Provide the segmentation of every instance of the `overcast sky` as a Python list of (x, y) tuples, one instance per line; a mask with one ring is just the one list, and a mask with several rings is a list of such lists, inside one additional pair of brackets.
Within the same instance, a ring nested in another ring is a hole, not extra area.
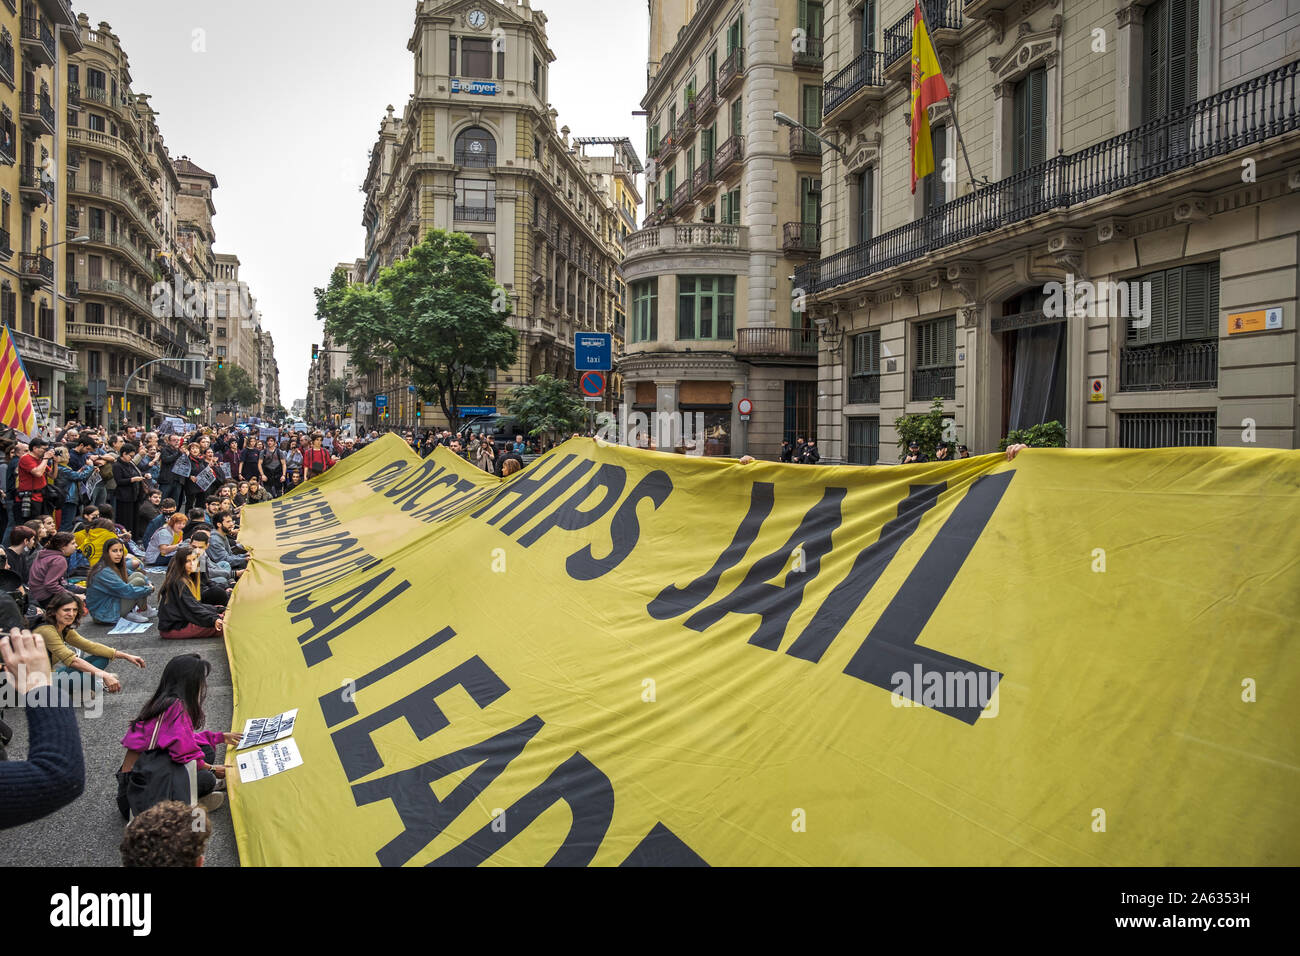
[[(217, 177), (216, 251), (238, 254), (245, 279), (275, 340), (283, 405), (305, 396), (311, 344), (321, 338), (311, 289), (326, 283), (333, 265), (364, 255), (361, 184), (382, 115), (390, 103), (400, 112), (413, 89), (414, 62), (405, 46), (414, 29), (415, 0), (88, 0), (73, 7), (88, 16), (93, 27), (106, 20), (121, 41), (130, 61), (133, 92), (149, 94), (171, 156), (185, 155)], [(644, 92), (649, 12), (643, 0), (537, 0), (532, 5), (548, 15), (548, 39), (557, 59), (552, 66), (550, 92), (558, 123), (578, 135), (628, 136), (641, 154), (644, 142), (644, 119), (631, 116)]]

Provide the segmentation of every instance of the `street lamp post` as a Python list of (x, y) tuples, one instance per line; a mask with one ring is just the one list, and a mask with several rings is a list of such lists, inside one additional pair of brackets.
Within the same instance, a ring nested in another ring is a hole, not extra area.
[(162, 358), (149, 361), (135, 368), (128, 376), (124, 385), (122, 400), (122, 408), (125, 413), (129, 389), (132, 379), (140, 372), (152, 365), (164, 362), (191, 361), (205, 364), (211, 364), (225, 360), (188, 358), (183, 359), (171, 358)]
[(847, 151), (837, 144), (826, 139), (816, 132), (782, 112), (778, 111), (773, 114), (778, 123), (803, 130), (824, 144), (836, 151), (842, 158), (847, 160)]

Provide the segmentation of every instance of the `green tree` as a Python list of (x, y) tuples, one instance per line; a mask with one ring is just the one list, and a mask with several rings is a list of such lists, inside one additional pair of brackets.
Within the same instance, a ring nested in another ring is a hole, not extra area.
[(1000, 442), (1000, 449), (1005, 450), (1009, 445), (1022, 443), (1032, 447), (1067, 447), (1067, 435), (1064, 425), (1058, 421), (1051, 421), (1012, 431)]
[(546, 436), (553, 439), (557, 433), (570, 433), (583, 426), (587, 415), (584, 401), (577, 397), (571, 382), (546, 374), (540, 374), (534, 383), (519, 386), (515, 389), (508, 406), (509, 412), (518, 419), (531, 437)]
[(85, 384), (83, 375), (79, 372), (69, 373), (65, 381), (64, 402), (66, 415), (74, 417), (80, 414), (80, 409), (88, 394), (88, 390)]
[(258, 401), (259, 393), (248, 372), (236, 365), (227, 365), (215, 372), (212, 389), (213, 401), (219, 404), (232, 401), (241, 407), (251, 406)]
[(374, 285), (350, 285), (341, 269), (333, 274), (327, 287), (316, 289), (317, 313), (331, 338), (349, 347), (353, 361), (360, 369), (377, 362), (408, 369), (420, 400), (437, 402), (455, 428), (459, 423), (455, 412), (466, 397), (484, 393), (487, 368), (509, 369), (518, 351), (518, 336), (508, 325), (510, 298), (494, 281), (492, 264), (478, 253), (472, 238), (460, 233), (431, 230), (425, 239), (411, 250), (408, 257), (381, 271)]
[(323, 390), (324, 396), (331, 406), (336, 406), (340, 409), (348, 403), (348, 392), (346, 380), (339, 378), (330, 381)]
[(937, 397), (933, 400), (931, 408), (928, 412), (901, 416), (894, 421), (899, 438), (900, 460), (911, 441), (917, 441), (922, 452), (929, 458), (933, 458), (937, 447), (943, 440), (944, 424), (943, 399)]

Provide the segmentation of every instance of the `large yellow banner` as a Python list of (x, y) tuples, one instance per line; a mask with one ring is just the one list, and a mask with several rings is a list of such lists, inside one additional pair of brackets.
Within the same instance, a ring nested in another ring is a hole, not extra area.
[(288, 496), (247, 510), (242, 538), (255, 556), (236, 593), (226, 628), (235, 689), (235, 724), (298, 709), (291, 739), (303, 763), (262, 779), (229, 783), (241, 860), (250, 865), (681, 864), (1227, 865), (1300, 864), (1300, 678), (1296, 639), (1300, 608), (1300, 452), (1179, 448), (1144, 452), (1041, 450), (918, 466), (862, 468), (810, 467), (673, 456), (574, 439), (503, 482), (440, 449), (425, 461), (388, 436)]

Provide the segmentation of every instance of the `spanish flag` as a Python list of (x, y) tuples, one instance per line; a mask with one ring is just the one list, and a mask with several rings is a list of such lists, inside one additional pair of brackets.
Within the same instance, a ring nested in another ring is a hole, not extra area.
[(917, 0), (914, 11), (911, 58), (911, 157), (912, 161), (911, 190), (914, 195), (918, 180), (935, 171), (927, 107), (949, 97), (949, 91), (928, 32), (919, 0)]
[(31, 387), (8, 326), (0, 326), (0, 425), (6, 425), (25, 435), (31, 435), (36, 426), (36, 414), (31, 395)]

